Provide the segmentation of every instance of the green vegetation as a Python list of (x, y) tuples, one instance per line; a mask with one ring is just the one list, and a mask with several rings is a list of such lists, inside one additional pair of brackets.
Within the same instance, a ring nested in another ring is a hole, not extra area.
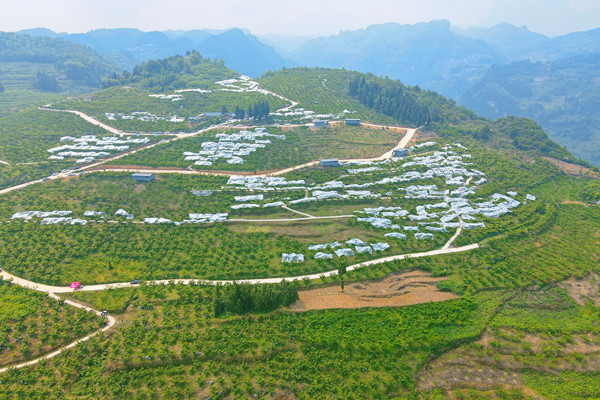
[(284, 281), (279, 284), (275, 285), (268, 284), (264, 285), (236, 284), (217, 286), (214, 290), (212, 305), (214, 316), (218, 317), (227, 312), (235, 314), (245, 314), (251, 312), (265, 312), (274, 310), (283, 306), (288, 306), (298, 300), (297, 283), (291, 283)]
[[(196, 398), (342, 398), (441, 399), (450, 394), (456, 399), (527, 399), (520, 382), (550, 398), (589, 398), (597, 395), (596, 377), (600, 368), (600, 324), (594, 273), (599, 273), (600, 207), (591, 204), (599, 198), (597, 181), (565, 176), (543, 156), (578, 162), (564, 149), (550, 141), (535, 123), (517, 117), (488, 122), (431, 92), (405, 86), (390, 80), (348, 71), (300, 68), (265, 74), (261, 84), (315, 112), (336, 113), (349, 109), (349, 116), (389, 123), (428, 124), (438, 144), (414, 151), (416, 156), (428, 156), (456, 141), (468, 147), (470, 156), (455, 164), (483, 171), (487, 180), (468, 198), (483, 201), (494, 193), (518, 192), (514, 197), (523, 204), (501, 218), (480, 218), (487, 227), (462, 232), (454, 245), (480, 243), (480, 249), (430, 258), (412, 258), (361, 268), (344, 274), (344, 284), (383, 277), (397, 271), (424, 270), (442, 278), (437, 287), (461, 296), (456, 300), (396, 308), (347, 309), (294, 313), (284, 308), (297, 300), (299, 288), (341, 284), (338, 277), (260, 286), (237, 284), (221, 286), (146, 284), (144, 280), (184, 278), (236, 279), (317, 274), (379, 257), (440, 248), (455, 232), (437, 232), (431, 241), (384, 239), (385, 231), (352, 218), (283, 222), (263, 221), (269, 218), (299, 217), (284, 208), (231, 210), (235, 197), (249, 192), (226, 187), (227, 177), (159, 174), (154, 182), (138, 184), (125, 173), (95, 172), (32, 186), (0, 196), (0, 256), (4, 269), (35, 282), (66, 285), (75, 280), (85, 284), (142, 279), (141, 287), (69, 293), (69, 297), (117, 315), (118, 324), (110, 334), (100, 335), (46, 362), (0, 376), (0, 398), (104, 398), (163, 399)], [(173, 115), (188, 117), (207, 111), (267, 110), (283, 106), (284, 101), (261, 93), (221, 92), (214, 82), (236, 74), (194, 53), (143, 64), (132, 74), (114, 76), (109, 88), (89, 96), (60, 103), (58, 107), (79, 109), (125, 130), (192, 130), (211, 122), (168, 122)], [(257, 171), (283, 168), (324, 157), (353, 158), (380, 155), (396, 145), (402, 134), (388, 130), (337, 125), (325, 130), (269, 127), (269, 132), (287, 135), (246, 158), (241, 167), (215, 163), (214, 169)], [(35, 354), (25, 352), (33, 343), (39, 353), (61, 343), (100, 325), (91, 315), (69, 310), (78, 317), (61, 316), (47, 296), (0, 284), (0, 343), (13, 344), (6, 363)], [(48, 163), (46, 149), (55, 146), (59, 136), (98, 133), (74, 115), (28, 110), (0, 119), (0, 159), (11, 163), (0, 165), (6, 184), (30, 178)], [(294, 205), (294, 209), (317, 216), (348, 215), (365, 207), (400, 206), (412, 213), (424, 201), (405, 198), (403, 190), (410, 185), (435, 184), (438, 190), (454, 190), (442, 174), (433, 178), (367, 186), (382, 198), (329, 200)], [(410, 158), (362, 174), (350, 175), (347, 168), (308, 168), (285, 175), (287, 179), (305, 179), (309, 185), (335, 180), (358, 185), (413, 171), (426, 172), (426, 165), (403, 166)], [(214, 131), (196, 137), (162, 144), (119, 160), (122, 165), (189, 167), (182, 152), (199, 152), (201, 142), (214, 140)], [(385, 252), (315, 261), (308, 245), (352, 238), (392, 244)], [(88, 225), (40, 225), (38, 221), (6, 221), (15, 211), (69, 209), (77, 219), (87, 210), (107, 212), (107, 220), (88, 218)], [(230, 220), (221, 224), (141, 224), (144, 217), (164, 217), (177, 221), (197, 213), (230, 212)], [(144, 110), (169, 118), (156, 122), (117, 119), (113, 121), (104, 113), (130, 114)], [(591, 289), (575, 302), (570, 291), (559, 283), (570, 277), (584, 278)], [(179, 101), (149, 96), (155, 92), (184, 88), (212, 89), (213, 93), (183, 92)], [(265, 191), (265, 201), (297, 199), (311, 194), (302, 188), (287, 192)], [(281, 263), (283, 253), (304, 253), (305, 263)], [(120, 207), (135, 215), (133, 222), (113, 215)], [(208, 197), (192, 195), (192, 189), (214, 191)], [(54, 342), (40, 339), (49, 332), (59, 331)], [(455, 361), (458, 356), (475, 367), (470, 371)], [(405, 217), (397, 217), (392, 223), (417, 225)], [(489, 390), (475, 390), (477, 382), (491, 382)], [(566, 200), (587, 202), (588, 206), (563, 204)], [(513, 375), (512, 390), (500, 388)], [(450, 371), (449, 379), (439, 379), (438, 371)], [(46, 319), (59, 324), (45, 330)], [(538, 200), (525, 200), (525, 194), (534, 194)], [(242, 218), (261, 221), (230, 221)]]
[(158, 60), (150, 60), (134, 67), (131, 73), (126, 71), (119, 75), (114, 74), (110, 79), (104, 79), (103, 87), (131, 85), (135, 85), (155, 92), (188, 88), (195, 88), (206, 89), (215, 87), (214, 82), (235, 78), (239, 77), (239, 73), (225, 67), (222, 60), (216, 61), (204, 57), (195, 50), (185, 56), (173, 56)]
[(0, 189), (48, 176), (63, 169), (76, 167), (75, 158), (60, 160), (49, 160), (50, 153), (46, 150), (62, 145), (60, 138), (64, 136), (71, 136), (78, 137), (85, 135), (107, 136), (107, 132), (101, 128), (87, 122), (81, 118), (70, 113), (54, 112), (35, 109), (26, 109), (0, 118), (0, 160), (6, 163), (0, 163)]
[(394, 124), (395, 120), (387, 116), (377, 113), (365, 106), (349, 95), (349, 83), (357, 76), (363, 75), (361, 73), (342, 70), (319, 68), (303, 68), (284, 69), (276, 72), (266, 72), (259, 81), (263, 87), (287, 98), (299, 102), (298, 107), (313, 111), (319, 114), (338, 114), (346, 110), (351, 112), (346, 118), (362, 118), (370, 122)]
[[(15, 222), (0, 225), (0, 235), (3, 245), (0, 251), (4, 267), (16, 275), (38, 282), (66, 285), (76, 279), (85, 283), (127, 281), (137, 278), (146, 279), (196, 278), (219, 279), (234, 279), (291, 276), (322, 272), (379, 257), (377, 253), (338, 258), (327, 262), (311, 259), (315, 252), (309, 252), (305, 263), (281, 263), (281, 253), (306, 253), (308, 244), (334, 239), (343, 240), (358, 237), (373, 241), (383, 241), (383, 232), (347, 223), (344, 219), (335, 222), (319, 221), (309, 224), (298, 222), (262, 223), (234, 223), (210, 225), (181, 225), (177, 227), (158, 225), (95, 223), (84, 226), (41, 226), (36, 222), (27, 223)], [(427, 250), (440, 246), (449, 233), (433, 241), (418, 241), (414, 239), (391, 244), (390, 254)]]
[[(403, 138), (403, 133), (396, 132), (384, 129), (374, 129), (362, 127), (353, 127), (341, 124), (325, 129), (314, 130), (307, 127), (282, 128), (267, 128), (269, 133), (286, 135), (285, 139), (270, 138), (271, 143), (249, 155), (243, 157), (245, 164), (228, 164), (225, 159), (217, 160), (210, 166), (195, 166), (193, 161), (185, 161), (184, 152), (197, 152), (202, 150), (201, 143), (208, 141), (217, 141), (212, 133), (205, 134), (160, 145), (150, 150), (134, 154), (117, 160), (114, 164), (125, 165), (137, 165), (153, 167), (176, 167), (185, 168), (189, 166), (199, 170), (254, 171), (270, 171), (294, 166), (324, 158), (360, 158), (377, 157), (393, 148)], [(224, 133), (235, 133), (239, 130), (227, 129)]]
[[(417, 369), (429, 358), (452, 346), (475, 337), (489, 319), (499, 301), (487, 295), (443, 303), (434, 303), (402, 308), (325, 311), (293, 314), (286, 312), (219, 318), (211, 317), (211, 293), (215, 288), (174, 285), (170, 286), (143, 286), (123, 316), (128, 322), (111, 337), (94, 339), (33, 370), (22, 370), (3, 377), (0, 394), (8, 399), (20, 396), (51, 399), (60, 397), (69, 388), (70, 393), (85, 397), (122, 398), (124, 394), (132, 398), (193, 398), (211, 396), (224, 398), (260, 396), (264, 398), (276, 398), (283, 395), (304, 399), (315, 397), (370, 398), (418, 398), (415, 383)], [(36, 383), (22, 386), (19, 381)], [(61, 371), (55, 375), (44, 371)]]
[(50, 298), (45, 294), (22, 288), (4, 281), (0, 280), (0, 367), (35, 358), (52, 350), (64, 345), (100, 328), (103, 324), (103, 320), (95, 315), (69, 306)]
[(532, 371), (528, 371), (523, 374), (528, 386), (533, 388), (547, 399), (554, 400), (559, 400), (567, 398), (574, 400), (594, 399), (600, 397), (600, 373), (596, 373), (571, 371), (562, 372), (557, 374)]
[(120, 69), (116, 65), (103, 56), (88, 47), (58, 38), (52, 38), (0, 32), (0, 62), (18, 62), (53, 63), (58, 71), (68, 80), (79, 81), (88, 86), (98, 86), (102, 77)]
[[(0, 62), (0, 81), (6, 90), (0, 92), (0, 118), (15, 112), (34, 106), (35, 107), (57, 101), (63, 96), (68, 95), (78, 95), (91, 91), (90, 87), (78, 83), (80, 82), (69, 80), (64, 78), (53, 63), (42, 63), (22, 61), (23, 62)], [(56, 93), (41, 91), (34, 88), (34, 84), (38, 73), (43, 73), (57, 79), (61, 92)]]
[(357, 76), (349, 83), (349, 94), (360, 101), (360, 103), (378, 112), (389, 116), (400, 122), (416, 126), (426, 125), (433, 121), (439, 121), (442, 117), (442, 109), (456, 108), (454, 103), (432, 91), (422, 91), (417, 87), (410, 88), (397, 81), (389, 79), (384, 80), (378, 79), (371, 75), (367, 75), (368, 80), (363, 76)]
[(597, 242), (591, 238), (597, 237), (600, 231), (600, 207), (583, 207), (579, 205), (566, 204), (558, 206), (556, 211), (549, 210), (537, 220), (530, 218), (512, 229), (505, 225), (506, 231), (497, 232), (502, 235), (499, 239), (487, 241), (481, 249), (461, 255), (443, 256), (435, 259), (438, 264), (449, 272), (448, 287), (472, 291), (485, 289), (512, 288), (526, 286), (533, 283), (548, 283), (560, 281), (572, 276), (582, 277), (597, 269), (600, 256), (597, 251)]
[[(284, 105), (284, 101), (276, 97), (255, 92), (231, 92), (214, 89), (211, 93), (187, 92), (180, 93), (182, 97), (180, 101), (173, 101), (150, 96), (152, 92), (146, 89), (135, 87), (110, 87), (110, 88), (74, 99), (64, 100), (51, 105), (55, 108), (81, 111), (96, 118), (109, 125), (127, 132), (188, 132), (205, 127), (204, 122), (217, 122), (210, 119), (191, 120), (187, 119), (182, 122), (171, 122), (170, 119), (175, 116), (182, 118), (195, 117), (206, 112), (222, 112), (224, 107), (234, 112), (236, 106), (245, 109), (267, 99), (271, 110), (277, 109)], [(155, 120), (125, 119), (119, 116), (131, 116), (138, 112), (148, 112), (162, 119)], [(115, 119), (109, 119), (105, 113), (116, 113)]]

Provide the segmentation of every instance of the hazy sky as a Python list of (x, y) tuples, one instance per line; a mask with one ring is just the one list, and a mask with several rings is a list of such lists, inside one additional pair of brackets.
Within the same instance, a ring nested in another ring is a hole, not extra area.
[(286, 0), (98, 0), (2, 0), (0, 24), (0, 30), (13, 31), (36, 27), (46, 27), (59, 32), (83, 32), (99, 28), (133, 27), (146, 31), (176, 29), (228, 28), (233, 27), (248, 28), (255, 34), (276, 33), (314, 36), (324, 34), (331, 34), (344, 30), (363, 28), (371, 24), (388, 22), (413, 23), (446, 18), (459, 27), (490, 26), (503, 22), (509, 22), (516, 25), (527, 25), (531, 30), (553, 36), (570, 32), (600, 27), (600, 0), (300, 0), (296, 1)]

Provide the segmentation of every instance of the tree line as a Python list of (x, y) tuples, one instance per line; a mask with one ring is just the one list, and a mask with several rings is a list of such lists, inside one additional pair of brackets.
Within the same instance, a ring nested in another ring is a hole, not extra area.
[(420, 102), (418, 98), (406, 87), (398, 82), (393, 82), (385, 87), (376, 82), (368, 82), (364, 76), (358, 76), (349, 82), (349, 94), (364, 105), (373, 109), (378, 112), (392, 117), (399, 121), (419, 126), (427, 124), (432, 121), (439, 119), (439, 111)]
[(222, 60), (213, 60), (203, 57), (198, 51), (194, 50), (184, 56), (178, 55), (158, 60), (150, 60), (135, 66), (131, 72), (125, 71), (120, 74), (114, 73), (110, 78), (103, 80), (103, 87), (137, 84), (144, 88), (156, 91), (164, 91), (189, 87), (207, 88), (215, 82), (226, 79), (230, 79), (239, 76), (236, 72), (225, 67)]
[(235, 314), (244, 314), (250, 312), (261, 312), (270, 311), (283, 306), (287, 306), (295, 302), (298, 298), (298, 293), (296, 284), (284, 281), (279, 284), (268, 284), (262, 285), (240, 284), (235, 283), (230, 285), (216, 286), (213, 296), (213, 312), (215, 316), (219, 316), (227, 312)]

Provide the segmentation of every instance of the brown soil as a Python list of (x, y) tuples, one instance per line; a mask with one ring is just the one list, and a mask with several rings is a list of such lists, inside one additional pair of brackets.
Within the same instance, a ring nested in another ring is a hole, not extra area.
[(406, 147), (410, 147), (420, 142), (430, 141), (432, 139), (437, 138), (440, 136), (438, 134), (432, 131), (427, 131), (420, 130), (416, 131), (412, 138), (409, 142)]
[(572, 278), (563, 282), (560, 286), (564, 288), (573, 299), (579, 304), (583, 306), (589, 301), (593, 302), (595, 306), (600, 306), (600, 275), (593, 273), (588, 276), (588, 277), (581, 279)]
[(561, 171), (569, 175), (576, 176), (582, 176), (589, 177), (597, 179), (600, 179), (600, 174), (588, 168), (578, 165), (569, 163), (550, 157), (542, 157), (558, 167)]
[(89, 169), (89, 171), (98, 170), (113, 169), (136, 170), (140, 169), (149, 170), (164, 170), (181, 171), (185, 171), (185, 169), (176, 167), (164, 167), (156, 168), (144, 166), (136, 165), (100, 165), (100, 166)]
[(324, 309), (345, 308), (380, 307), (393, 306), (403, 306), (429, 302), (437, 302), (459, 298), (455, 295), (447, 292), (442, 292), (437, 289), (437, 283), (445, 278), (434, 278), (429, 272), (413, 271), (407, 273), (391, 275), (381, 281), (371, 282), (350, 283), (346, 285), (343, 292), (339, 285), (308, 290), (299, 292), (299, 300), (290, 306), (290, 310), (295, 311), (320, 310)]

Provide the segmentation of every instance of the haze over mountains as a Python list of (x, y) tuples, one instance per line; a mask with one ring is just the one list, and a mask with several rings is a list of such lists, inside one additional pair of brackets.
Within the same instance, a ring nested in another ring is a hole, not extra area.
[(282, 67), (304, 66), (345, 68), (398, 79), (405, 83), (437, 91), (489, 118), (516, 115), (530, 117), (541, 123), (550, 136), (580, 156), (600, 166), (600, 156), (596, 150), (600, 141), (600, 131), (593, 110), (600, 109), (597, 94), (600, 45), (600, 29), (573, 33), (553, 38), (507, 23), (488, 28), (460, 29), (443, 20), (409, 25), (389, 23), (317, 38), (270, 35), (257, 37), (242, 29), (145, 32), (134, 29), (102, 29), (79, 34), (56, 33), (45, 29), (26, 30), (20, 33), (60, 38), (88, 46), (105, 55), (127, 70), (144, 61), (197, 50), (205, 57), (222, 59), (228, 67), (255, 78), (268, 70), (277, 70)]

